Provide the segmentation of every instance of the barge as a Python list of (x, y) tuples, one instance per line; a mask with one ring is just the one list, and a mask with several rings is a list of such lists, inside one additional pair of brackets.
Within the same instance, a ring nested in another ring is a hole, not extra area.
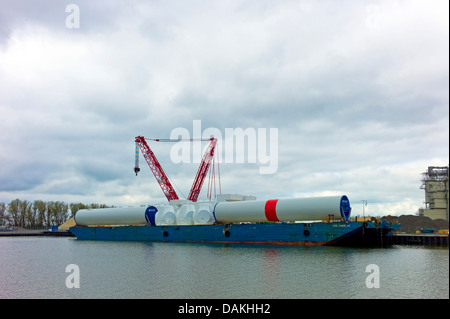
[(353, 246), (377, 246), (384, 245), (386, 236), (392, 229), (386, 221), (358, 222), (349, 221), (351, 209), (347, 196), (342, 196), (283, 199), (273, 199), (265, 201), (250, 200), (207, 202), (173, 202), (168, 204), (152, 205), (145, 207), (80, 210), (75, 215), (76, 226), (70, 228), (70, 232), (81, 240), (122, 241), (179, 242), (207, 243), (250, 244), (317, 246), (330, 245)]

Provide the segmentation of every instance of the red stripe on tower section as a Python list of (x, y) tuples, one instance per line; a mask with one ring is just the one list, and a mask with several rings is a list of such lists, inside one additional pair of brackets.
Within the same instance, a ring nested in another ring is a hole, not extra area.
[(276, 214), (276, 207), (278, 200), (279, 199), (270, 199), (272, 200), (268, 200), (265, 204), (265, 215), (267, 220), (270, 221), (279, 221)]

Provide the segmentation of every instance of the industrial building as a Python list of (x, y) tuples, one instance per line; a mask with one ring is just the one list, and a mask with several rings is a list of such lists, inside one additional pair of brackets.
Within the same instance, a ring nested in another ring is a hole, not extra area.
[(425, 190), (425, 207), (419, 209), (419, 215), (428, 217), (432, 219), (442, 219), (449, 220), (449, 172), (448, 167), (429, 166), (426, 172), (422, 173), (421, 184), (420, 188)]

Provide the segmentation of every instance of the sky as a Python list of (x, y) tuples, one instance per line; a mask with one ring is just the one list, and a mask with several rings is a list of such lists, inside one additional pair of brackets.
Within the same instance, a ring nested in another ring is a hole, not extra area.
[[(122, 206), (137, 206), (167, 201), (141, 154), (140, 161), (141, 172), (136, 177), (134, 170), (135, 137), (162, 138), (219, 136), (221, 192), (251, 195), (261, 199), (339, 195), (348, 195), (353, 209), (352, 214), (391, 215), (415, 214), (425, 201), (420, 176), (430, 166), (449, 166), (449, 2), (445, 0), (328, 1), (290, 0), (93, 1), (81, 0), (2, 0), (0, 7), (0, 202), (8, 203), (14, 199), (94, 203)], [(209, 142), (163, 143), (148, 142), (182, 199), (187, 196), (199, 164), (194, 150), (205, 149)], [(180, 161), (180, 151), (191, 161)], [(239, 142), (243, 131), (247, 142)]]

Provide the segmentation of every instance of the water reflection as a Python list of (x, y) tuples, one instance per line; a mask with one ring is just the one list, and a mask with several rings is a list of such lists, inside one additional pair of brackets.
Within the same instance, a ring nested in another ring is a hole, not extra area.
[[(334, 247), (286, 247), (253, 245), (125, 242), (104, 242), (82, 241), (66, 238), (0, 238), (0, 298), (230, 298), (432, 298), (449, 298), (449, 266), (448, 249), (415, 248), (365, 249)], [(69, 264), (77, 264), (80, 269), (80, 289), (68, 289), (65, 285), (65, 267)], [(377, 264), (380, 270), (380, 289), (370, 289), (365, 286), (366, 268), (370, 264)]]

